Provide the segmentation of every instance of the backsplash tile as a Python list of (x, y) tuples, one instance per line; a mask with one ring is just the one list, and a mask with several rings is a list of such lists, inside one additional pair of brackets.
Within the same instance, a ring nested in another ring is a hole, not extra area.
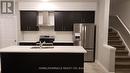
[(65, 32), (67, 31), (54, 31), (54, 27), (40, 27), (40, 30), (38, 31), (23, 31), (23, 36), (24, 34), (23, 39), (23, 41), (38, 41), (39, 40), (39, 36), (42, 35), (44, 35), (55, 36), (55, 40), (58, 41), (72, 41), (72, 32), (70, 31)]

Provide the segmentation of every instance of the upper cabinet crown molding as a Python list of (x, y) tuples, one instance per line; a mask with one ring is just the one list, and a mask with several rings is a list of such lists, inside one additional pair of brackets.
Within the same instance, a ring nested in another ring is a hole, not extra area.
[(97, 7), (97, 2), (19, 2), (18, 6), (19, 4), (18, 8), (19, 6), (19, 10), (30, 10), (45, 11), (95, 11)]

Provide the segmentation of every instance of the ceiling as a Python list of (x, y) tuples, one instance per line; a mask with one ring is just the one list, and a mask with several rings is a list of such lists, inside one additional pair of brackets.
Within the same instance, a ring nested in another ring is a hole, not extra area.
[(96, 2), (98, 0), (17, 0), (15, 1), (19, 1), (32, 2), (42, 2), (40, 1), (47, 2)]

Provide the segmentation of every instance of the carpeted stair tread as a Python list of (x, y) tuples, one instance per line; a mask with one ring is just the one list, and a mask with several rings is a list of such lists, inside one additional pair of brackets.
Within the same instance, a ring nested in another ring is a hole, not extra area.
[(108, 44), (113, 45), (122, 45), (122, 41), (120, 40), (108, 40)]
[(107, 35), (112, 36), (117, 36), (117, 33), (115, 32), (109, 32), (109, 34)]
[(116, 52), (124, 52), (128, 53), (128, 51), (126, 50), (116, 50)]
[(130, 73), (130, 69), (117, 69), (116, 68), (115, 73)]
[(123, 45), (110, 45), (117, 48), (125, 48), (125, 46)]
[(130, 56), (117, 56), (114, 58), (123, 58), (121, 59), (125, 58), (130, 59)]
[(126, 47), (121, 39), (119, 35), (116, 31), (111, 28), (109, 28), (108, 39), (108, 44), (116, 48), (115, 57), (115, 73), (130, 73), (130, 59), (129, 52), (126, 48)]
[(130, 62), (116, 62), (116, 65), (130, 65)]

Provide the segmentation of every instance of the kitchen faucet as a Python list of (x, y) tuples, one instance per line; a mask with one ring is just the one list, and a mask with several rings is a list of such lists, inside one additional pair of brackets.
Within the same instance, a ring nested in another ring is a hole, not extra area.
[(44, 43), (45, 45), (45, 40), (44, 42), (43, 42), (40, 41), (39, 45), (41, 49)]
[(43, 42), (39, 41), (41, 42), (35, 44), (38, 44), (41, 49), (44, 43), (45, 45), (45, 41)]

